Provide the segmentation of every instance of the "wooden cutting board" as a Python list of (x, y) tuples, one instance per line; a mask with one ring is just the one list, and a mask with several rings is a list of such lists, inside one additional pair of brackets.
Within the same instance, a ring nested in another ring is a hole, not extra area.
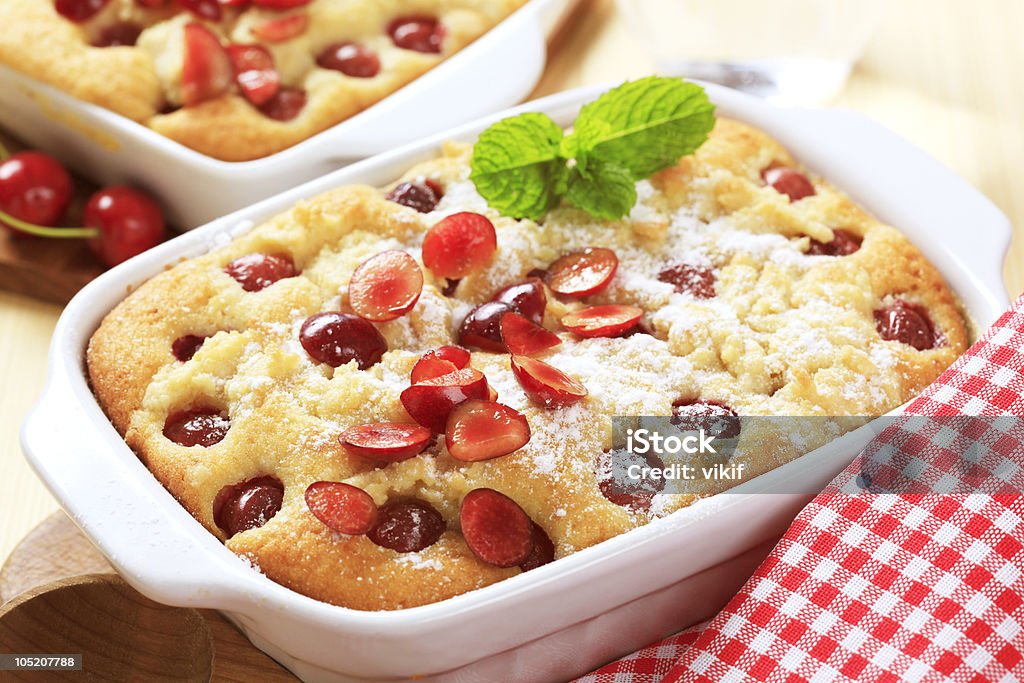
[[(203, 647), (206, 630), (212, 643), (212, 674), (209, 680), (227, 683), (294, 682), (297, 678), (251, 644), (244, 635), (215, 611), (166, 607), (150, 601), (117, 578), (113, 568), (63, 512), (56, 512), (39, 525), (15, 548), (0, 572), (0, 651), (12, 653), (14, 644), (29, 648), (33, 643), (47, 650), (29, 650), (35, 653), (81, 653), (92, 662), (101, 662), (106, 671), (66, 672), (68, 681), (117, 680), (130, 668), (135, 680), (153, 680), (145, 666), (161, 655), (165, 631), (175, 632), (192, 654), (179, 662), (183, 666), (207, 656)], [(35, 624), (50, 623), (48, 614), (66, 614), (69, 590), (76, 591), (72, 604), (90, 604), (96, 608), (79, 610), (74, 618), (63, 622), (60, 629), (35, 628)], [(59, 672), (34, 673), (15, 678), (13, 673), (4, 671), (3, 680), (62, 680)], [(147, 633), (138, 625), (158, 621), (161, 633)]]

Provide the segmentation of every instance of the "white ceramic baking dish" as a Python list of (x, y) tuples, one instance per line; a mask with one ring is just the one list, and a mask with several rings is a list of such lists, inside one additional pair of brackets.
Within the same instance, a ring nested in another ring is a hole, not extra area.
[[(309, 681), (391, 681), (415, 678), (436, 681), (562, 681), (709, 615), (729, 597), (806, 500), (806, 496), (762, 493), (720, 495), (656, 522), (507, 581), (436, 604), (393, 612), (365, 613), (332, 606), (294, 593), (252, 570), (199, 525), (148, 472), (108, 422), (89, 389), (82, 362), (87, 341), (103, 316), (132, 288), (181, 258), (197, 255), (297, 201), (348, 182), (386, 184), (416, 162), (433, 156), (444, 138), (472, 140), (495, 116), (414, 145), (364, 161), (202, 227), (116, 268), (85, 288), (67, 307), (53, 338), (47, 389), (23, 428), (23, 445), (28, 458), (61, 504), (131, 584), (152, 598), (168, 604), (219, 609), (242, 628), (254, 643)], [(1010, 233), (1007, 219), (977, 192), (919, 150), (866, 118), (848, 111), (781, 109), (721, 87), (707, 86), (721, 114), (750, 122), (779, 139), (804, 163), (850, 193), (871, 212), (903, 229), (940, 269), (979, 328), (988, 326), (1008, 304), (1000, 276)], [(862, 429), (764, 476), (759, 482), (769, 491), (787, 491), (789, 477), (811, 478), (823, 485), (855, 455), (868, 436)], [(519, 108), (548, 112), (564, 125), (600, 91), (593, 88), (554, 96)]]
[(226, 162), (198, 153), (112, 111), (82, 101), (0, 64), (0, 124), (34, 147), (51, 152), (90, 179), (109, 184), (126, 183), (144, 188), (160, 200), (172, 225), (182, 229), (190, 229), (360, 159), (375, 155), (521, 102), (538, 83), (546, 61), (546, 42), (578, 0), (532, 0), (475, 42), (418, 79), (359, 114), (284, 151), (250, 162)]

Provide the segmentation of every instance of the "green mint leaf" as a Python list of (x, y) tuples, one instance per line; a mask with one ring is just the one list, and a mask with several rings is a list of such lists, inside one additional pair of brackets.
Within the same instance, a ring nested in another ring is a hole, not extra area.
[(700, 86), (677, 78), (657, 77), (653, 76), (626, 83), (607, 92), (595, 101), (583, 107), (574, 125), (574, 133), (562, 148), (575, 150), (577, 162), (585, 168), (593, 158), (628, 169), (635, 179), (642, 179), (677, 162), (680, 158), (695, 151), (706, 139), (714, 124), (714, 107)]
[(636, 185), (630, 170), (613, 162), (593, 161), (584, 169), (577, 165), (571, 169), (566, 197), (567, 202), (597, 218), (613, 220), (623, 217), (629, 213), (637, 201)]
[(473, 149), (470, 177), (479, 193), (491, 207), (508, 216), (537, 220), (558, 203), (565, 192), (568, 173), (565, 159), (559, 154), (564, 135), (562, 128), (544, 114), (526, 113), (497, 122), (481, 134)]

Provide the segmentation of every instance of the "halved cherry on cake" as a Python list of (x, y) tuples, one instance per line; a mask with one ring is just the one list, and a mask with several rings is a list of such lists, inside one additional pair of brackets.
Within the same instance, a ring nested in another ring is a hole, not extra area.
[(529, 557), (534, 547), (533, 534), (533, 522), (518, 504), (510, 498), (495, 490), (487, 488), (480, 488), (472, 490), (464, 497), (460, 511), (460, 524), (463, 535), (471, 551), (484, 562), (499, 567), (513, 567), (524, 563)]
[(337, 368), (354, 360), (360, 369), (364, 370), (378, 363), (388, 349), (387, 342), (378, 330), (370, 323), (356, 315), (333, 312), (323, 312), (310, 317), (303, 324), (300, 330), (300, 343), (314, 360)]
[(181, 80), (181, 89), (182, 101), (185, 106), (195, 106), (226, 93), (230, 86), (234, 77), (234, 69), (228, 52), (222, 44), (220, 38), (202, 23), (188, 23), (184, 28), (185, 49)]
[(356, 268), (349, 283), (348, 292), (350, 304), (357, 315), (372, 322), (384, 322), (396, 319), (410, 311), (419, 299), (423, 286), (423, 275), (418, 263), (407, 253), (400, 250), (388, 250), (369, 258)]
[(354, 78), (372, 78), (379, 73), (381, 65), (379, 55), (369, 47), (355, 42), (347, 41), (331, 45), (324, 49), (317, 58), (317, 64), (322, 68), (337, 71)]
[(425, 179), (418, 182), (404, 182), (399, 184), (385, 196), (388, 200), (413, 209), (421, 213), (428, 213), (434, 210), (444, 195), (442, 187), (436, 182), (430, 179)]
[(225, 267), (225, 272), (237, 281), (246, 292), (258, 292), (283, 279), (296, 277), (299, 273), (290, 257), (282, 254), (267, 254), (255, 253), (236, 258)]
[(91, 45), (95, 47), (110, 47), (131, 46), (135, 45), (142, 29), (139, 25), (129, 22), (117, 22), (101, 29), (91, 41)]
[(222, 488), (214, 501), (214, 521), (229, 539), (239, 533), (264, 526), (271, 519), (281, 510), (285, 487), (274, 477), (262, 476)]
[(558, 336), (516, 312), (508, 311), (501, 316), (500, 323), (500, 331), (502, 340), (509, 352), (514, 355), (521, 356), (531, 356), (559, 345), (563, 342)]
[(473, 309), (461, 323), (458, 334), (458, 342), (463, 345), (499, 353), (505, 352), (507, 349), (502, 338), (501, 327), (501, 318), (512, 310), (508, 304), (494, 301), (490, 301), (482, 304)]
[(910, 346), (919, 351), (935, 348), (937, 340), (933, 325), (927, 312), (922, 306), (900, 299), (896, 299), (889, 305), (874, 312), (876, 327), (882, 339), (889, 341), (897, 341)]
[(624, 449), (615, 449), (608, 451), (603, 451), (596, 462), (598, 487), (606, 499), (615, 504), (637, 512), (644, 512), (650, 509), (654, 496), (664, 490), (666, 484), (664, 479), (649, 477), (630, 477), (630, 468), (635, 465), (641, 468), (649, 467), (656, 469), (664, 468), (664, 462), (656, 455), (651, 453), (640, 454)]
[(519, 566), (522, 571), (529, 571), (549, 563), (555, 559), (555, 547), (548, 534), (537, 524), (533, 522), (532, 530), (533, 544), (533, 549), (527, 557)]
[[(251, 0), (252, 4), (258, 7), (262, 7), (274, 10), (287, 10), (307, 5), (313, 0)], [(224, 2), (227, 0), (220, 0)]]
[(308, 29), (309, 18), (306, 13), (298, 13), (265, 20), (252, 26), (251, 30), (253, 35), (261, 41), (272, 43), (284, 42), (303, 34)]
[(437, 510), (427, 503), (419, 500), (400, 500), (390, 502), (379, 508), (376, 525), (367, 533), (368, 538), (377, 545), (402, 553), (419, 552), (435, 544), (448, 528), (444, 519)]
[(862, 242), (862, 238), (847, 230), (839, 228), (833, 229), (833, 239), (828, 242), (821, 242), (811, 238), (807, 254), (812, 255), (839, 256), (846, 256), (855, 253), (861, 248)]
[(424, 238), (422, 249), (423, 264), (438, 277), (453, 279), (460, 279), (487, 265), (492, 259), (497, 247), (497, 240), (494, 225), (486, 216), (472, 212), (460, 212), (447, 217), (431, 227)]
[(410, 16), (396, 18), (390, 22), (387, 28), (387, 33), (397, 47), (424, 53), (440, 53), (444, 35), (444, 29), (436, 18), (425, 16)]
[(528, 443), (531, 435), (529, 424), (522, 414), (510, 407), (491, 401), (470, 399), (460, 404), (452, 410), (448, 418), (445, 432), (446, 446), (453, 458), (467, 462), (476, 462), (504, 456), (521, 448)]
[(525, 317), (538, 325), (542, 324), (547, 303), (547, 299), (543, 282), (540, 278), (528, 276), (526, 280), (500, 289), (490, 300), (507, 304), (511, 310)]
[(618, 267), (618, 260), (615, 252), (610, 249), (595, 247), (589, 247), (562, 256), (550, 265), (547, 271), (547, 285), (557, 294), (567, 297), (579, 298), (594, 294), (606, 288), (611, 281)]
[(202, 19), (213, 22), (219, 22), (222, 17), (221, 4), (216, 0), (176, 0), (176, 2), (196, 16)]
[(733, 439), (739, 436), (742, 426), (740, 417), (736, 411), (723, 403), (715, 401), (700, 399), (681, 399), (673, 403), (673, 416), (670, 421), (678, 428), (685, 431), (697, 431), (702, 429), (707, 433), (717, 438), (724, 439)]
[(608, 304), (588, 307), (565, 315), (562, 319), (562, 324), (573, 333), (583, 337), (615, 337), (623, 334), (635, 326), (640, 320), (644, 313), (643, 309), (635, 306)]
[(791, 203), (816, 194), (814, 186), (804, 174), (792, 168), (778, 165), (771, 165), (761, 173), (763, 181), (781, 194), (787, 195)]
[(665, 268), (658, 274), (658, 280), (667, 283), (672, 284), (676, 293), (689, 294), (697, 299), (710, 299), (716, 296), (715, 282), (717, 278), (714, 270), (710, 266), (688, 263), (678, 263)]
[(469, 367), (410, 386), (401, 393), (400, 399), (408, 414), (418, 423), (437, 433), (444, 433), (449, 415), (456, 406), (470, 399), (487, 399), (489, 394), (487, 381), (483, 374)]
[(168, 416), (163, 431), (163, 435), (172, 442), (185, 447), (198, 446), (208, 448), (220, 443), (227, 435), (231, 424), (230, 419), (219, 410), (210, 408), (194, 408), (173, 413)]
[(377, 520), (378, 510), (373, 498), (362, 489), (342, 482), (321, 481), (310, 484), (305, 493), (305, 501), (310, 512), (321, 522), (333, 531), (353, 536), (366, 534), (373, 528)]
[(259, 110), (267, 117), (281, 122), (291, 121), (299, 115), (307, 103), (307, 95), (305, 91), (297, 88), (281, 87), (272, 98), (259, 106)]
[(109, 2), (109, 0), (56, 0), (55, 5), (55, 9), (60, 15), (69, 20), (77, 23), (81, 23), (90, 19), (105, 7)]
[(410, 377), (412, 384), (418, 384), (428, 380), (443, 376), (464, 368), (470, 363), (470, 352), (458, 346), (445, 345), (427, 352), (419, 359), (412, 369)]
[(351, 428), (342, 433), (339, 439), (342, 444), (359, 455), (375, 460), (387, 462), (397, 462), (408, 459), (422, 452), (433, 438), (430, 430), (419, 425), (400, 423), (375, 423)]
[(176, 339), (172, 344), (172, 353), (178, 362), (186, 362), (192, 359), (205, 342), (208, 337), (190, 334), (186, 334)]
[(235, 80), (243, 96), (252, 104), (258, 106), (263, 105), (276, 95), (280, 87), (280, 77), (274, 66), (273, 57), (267, 48), (259, 45), (230, 45), (227, 49), (233, 65), (235, 74)]
[(589, 392), (582, 384), (548, 363), (524, 356), (512, 356), (510, 362), (513, 373), (526, 394), (533, 401), (550, 408), (561, 407), (575, 403), (585, 398)]

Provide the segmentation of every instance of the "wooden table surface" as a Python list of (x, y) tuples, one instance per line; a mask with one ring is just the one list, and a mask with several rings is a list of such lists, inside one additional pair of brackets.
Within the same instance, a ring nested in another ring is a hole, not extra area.
[[(986, 194), (1011, 218), (1017, 229), (1004, 274), (1011, 296), (1024, 290), (1024, 44), (1019, 35), (1024, 22), (1024, 3), (1019, 0), (891, 0), (884, 21), (836, 104), (859, 110), (915, 142)], [(0, 523), (0, 561), (25, 534), (57, 506), (22, 458), (18, 440), (19, 424), (44, 386), (47, 346), (60, 308), (0, 292)], [(545, 95), (575, 86), (646, 75), (654, 69), (641, 44), (624, 25), (611, 0), (588, 0), (571, 28), (561, 36), (537, 95)]]

